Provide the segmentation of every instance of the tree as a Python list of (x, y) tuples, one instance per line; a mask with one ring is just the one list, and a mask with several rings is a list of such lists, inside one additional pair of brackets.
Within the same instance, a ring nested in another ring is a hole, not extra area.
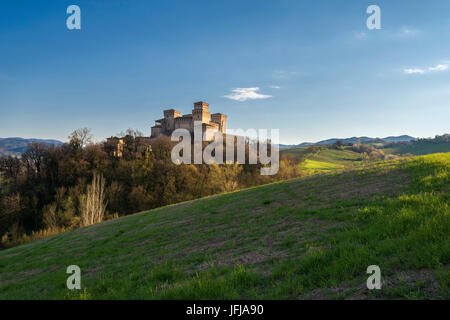
[(40, 143), (32, 142), (27, 148), (25, 152), (23, 153), (22, 158), (23, 160), (26, 164), (28, 169), (37, 173), (40, 173), (41, 169), (41, 165), (48, 147), (49, 146), (44, 143)]
[(369, 159), (369, 154), (368, 156), (367, 152), (363, 152), (361, 155), (362, 160), (364, 165), (366, 165), (368, 163)]
[(10, 156), (6, 157), (0, 158), (0, 171), (4, 173), (6, 178), (16, 178), (16, 177), (20, 171), (21, 165), (20, 160), (17, 158)]
[(70, 142), (69, 143), (72, 147), (74, 150), (85, 147), (88, 144), (92, 143), (92, 140), (93, 136), (90, 129), (85, 127), (85, 128), (78, 129), (72, 132), (70, 136), (68, 137)]
[(105, 182), (103, 176), (95, 173), (91, 184), (87, 186), (87, 193), (83, 200), (82, 198), (81, 219), (81, 226), (88, 226), (103, 221), (104, 216), (106, 208), (106, 204), (104, 192), (105, 190)]
[(340, 139), (336, 141), (333, 145), (334, 148), (336, 149), (340, 149), (344, 146), (343, 145), (342, 139), (341, 141)]

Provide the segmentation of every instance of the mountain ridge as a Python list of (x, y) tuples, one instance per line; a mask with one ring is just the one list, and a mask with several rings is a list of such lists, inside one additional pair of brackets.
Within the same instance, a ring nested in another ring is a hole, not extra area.
[[(0, 136), (0, 156), (7, 156), (11, 155), (16, 156), (20, 156), (25, 151), (28, 144), (33, 142), (44, 143), (55, 146), (61, 146), (64, 142), (54, 139), (22, 138), (23, 137), (13, 137), (1, 138)], [(390, 136), (383, 138), (374, 138), (365, 136), (345, 138), (332, 138), (323, 140), (316, 142), (302, 142), (304, 143), (290, 145), (286, 144), (279, 144), (279, 148), (293, 148), (318, 145), (331, 145), (340, 140), (344, 143), (357, 143), (358, 139), (359, 139), (361, 143), (380, 142), (400, 142), (416, 140), (414, 137), (407, 135), (401, 135), (399, 136)]]
[(59, 146), (63, 144), (61, 141), (53, 139), (47, 139), (29, 138), (13, 137), (1, 138), (0, 136), (0, 156), (20, 156), (26, 149), (29, 144), (33, 142), (43, 143), (54, 146)]

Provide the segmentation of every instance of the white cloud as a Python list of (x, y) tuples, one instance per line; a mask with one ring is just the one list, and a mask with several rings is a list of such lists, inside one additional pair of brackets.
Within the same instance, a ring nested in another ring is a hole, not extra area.
[(368, 36), (366, 32), (358, 32), (360, 33), (355, 33), (355, 38), (362, 40), (367, 39), (367, 35)]
[(273, 96), (269, 95), (264, 95), (257, 92), (261, 89), (258, 87), (254, 87), (250, 88), (237, 88), (231, 89), (231, 94), (223, 96), (226, 98), (233, 100), (240, 101), (242, 102), (247, 100), (264, 99), (270, 98)]
[(422, 74), (426, 72), (426, 70), (417, 68), (407, 68), (409, 69), (404, 69), (404, 73), (409, 74)]
[(437, 65), (438, 66), (428, 68), (428, 70), (432, 72), (433, 71), (444, 71), (448, 69), (449, 67), (449, 65), (447, 64), (441, 64)]
[(419, 68), (410, 68), (404, 69), (404, 73), (407, 74), (422, 74), (434, 72), (445, 71), (449, 69), (449, 65), (447, 64), (438, 64), (438, 65), (431, 67), (425, 68), (427, 69)]
[(276, 85), (272, 85), (271, 87), (270, 85), (270, 88), (275, 89), (280, 89), (281, 87)]

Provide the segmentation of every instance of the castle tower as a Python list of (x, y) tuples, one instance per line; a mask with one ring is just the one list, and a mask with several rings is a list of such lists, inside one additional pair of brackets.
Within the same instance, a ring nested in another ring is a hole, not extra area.
[(164, 130), (171, 133), (175, 128), (175, 120), (173, 119), (180, 117), (181, 115), (182, 114), (178, 111), (174, 109), (170, 109), (168, 110), (164, 110), (164, 115), (165, 123)]
[(209, 104), (205, 102), (201, 101), (199, 102), (194, 103), (194, 108), (192, 111), (193, 121), (200, 121), (203, 123), (209, 124), (210, 116), (211, 114), (209, 110)]
[(226, 126), (227, 116), (223, 114), (220, 113), (216, 113), (211, 115), (211, 121), (215, 123), (219, 124), (219, 131), (223, 132), (221, 133), (226, 133)]

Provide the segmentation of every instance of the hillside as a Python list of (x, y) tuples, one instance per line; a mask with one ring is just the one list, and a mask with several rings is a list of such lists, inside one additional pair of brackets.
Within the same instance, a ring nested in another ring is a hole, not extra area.
[(415, 140), (415, 138), (407, 135), (402, 135), (400, 136), (391, 136), (383, 138), (375, 138), (363, 136), (363, 137), (339, 138), (335, 138), (323, 140), (314, 143), (308, 142), (301, 143), (296, 145), (288, 145), (280, 144), (280, 148), (296, 148), (310, 146), (320, 146), (331, 145), (339, 140), (345, 144), (350, 143), (355, 144), (359, 141), (364, 144), (381, 144), (389, 142), (406, 142), (410, 141)]
[(0, 156), (20, 156), (26, 149), (28, 145), (33, 142), (41, 143), (45, 143), (51, 145), (59, 146), (63, 144), (61, 141), (56, 140), (34, 139), (27, 139), (16, 137), (12, 138), (0, 138)]
[(328, 172), (362, 165), (362, 161), (361, 154), (352, 150), (348, 146), (341, 149), (336, 149), (323, 146), (308, 146), (308, 147), (281, 149), (281, 155), (290, 155), (293, 157), (300, 157), (305, 159), (300, 163), (300, 167), (308, 174), (313, 174), (323, 172)]
[(340, 150), (327, 148), (321, 150), (318, 152), (313, 154), (306, 159), (300, 166), (308, 172), (313, 173), (328, 171), (332, 171), (338, 169), (343, 169), (360, 165), (362, 164), (361, 154), (348, 149), (344, 149)]
[[(355, 298), (448, 299), (450, 247), (449, 187), (450, 156), (446, 153), (381, 163), (364, 169), (296, 179), (156, 209), (72, 231), (0, 252), (0, 299), (117, 299), (121, 298), (156, 299), (296, 299)], [(83, 290), (72, 292), (66, 289), (66, 267), (74, 264), (81, 267)], [(368, 265), (380, 265), (384, 288), (370, 292), (366, 287)]]
[[(287, 148), (281, 150), (281, 155), (290, 155), (295, 158), (304, 158), (300, 166), (306, 173), (311, 174), (333, 171), (353, 167), (361, 166), (363, 163), (362, 158), (362, 154), (354, 151), (351, 147), (346, 146), (339, 148), (335, 148), (323, 145), (316, 145), (312, 146)], [(407, 139), (408, 136), (392, 137), (383, 138), (392, 143), (384, 142), (378, 143), (374, 141), (365, 143), (366, 146), (372, 146), (380, 150), (387, 155), (403, 156), (418, 155), (424, 155), (436, 153), (445, 153), (450, 152), (450, 143), (446, 134), (445, 135), (430, 139), (422, 139), (411, 141), (406, 141), (398, 142), (398, 139)]]

